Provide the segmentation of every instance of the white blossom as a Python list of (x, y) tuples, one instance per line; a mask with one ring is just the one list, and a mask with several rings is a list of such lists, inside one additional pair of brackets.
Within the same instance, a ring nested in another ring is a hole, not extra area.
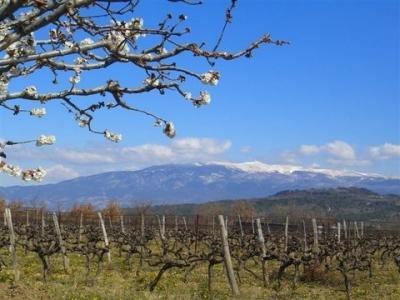
[(143, 27), (144, 22), (143, 18), (135, 18), (131, 20), (130, 24), (133, 29), (142, 29)]
[(0, 93), (7, 93), (8, 89), (8, 79), (3, 76), (3, 77), (0, 78)]
[(219, 72), (214, 71), (210, 71), (205, 73), (204, 73), (200, 76), (201, 78), (201, 80), (204, 84), (217, 85), (220, 78), (220, 76)]
[(85, 46), (94, 44), (94, 41), (90, 38), (86, 38), (80, 42), (81, 47), (82, 46)]
[(157, 119), (154, 124), (155, 127), (160, 127), (162, 124), (162, 120), (158, 119)]
[(112, 31), (106, 35), (105, 40), (108, 44), (108, 48), (112, 51), (124, 55), (128, 54), (130, 51), (129, 45), (126, 41), (126, 37), (121, 32), (117, 31)]
[(171, 138), (175, 137), (176, 133), (175, 127), (173, 123), (171, 122), (167, 122), (165, 125), (163, 132), (170, 138)]
[(200, 106), (210, 104), (211, 100), (211, 98), (210, 94), (206, 91), (202, 91), (201, 93), (200, 91), (200, 95), (199, 99), (195, 100), (193, 103), (195, 106), (200, 107)]
[(48, 136), (44, 135), (40, 135), (36, 141), (36, 146), (51, 145), (55, 143), (56, 139), (54, 135), (50, 135)]
[(157, 87), (161, 85), (161, 84), (160, 80), (155, 78), (156, 77), (149, 77), (144, 80), (144, 84), (154, 87)]
[(78, 123), (80, 127), (85, 127), (89, 124), (89, 120), (87, 119), (82, 118), (78, 118)]
[(75, 44), (69, 41), (65, 41), (64, 43), (65, 47), (65, 49), (73, 49), (75, 46)]
[(87, 59), (84, 58), (79, 56), (79, 57), (76, 58), (74, 62), (76, 63), (74, 64), (82, 65), (87, 63)]
[(30, 111), (30, 115), (35, 116), (39, 118), (43, 117), (46, 113), (46, 108), (34, 108)]
[(192, 99), (192, 93), (188, 92), (187, 91), (184, 95), (185, 99), (190, 100)]
[(162, 47), (158, 47), (156, 50), (156, 53), (159, 54), (164, 55), (162, 54), (167, 54), (168, 52), (166, 48)]
[(22, 179), (25, 181), (30, 181), (32, 180), (37, 181), (41, 181), (46, 174), (47, 173), (43, 168), (39, 167), (35, 169), (30, 169), (22, 171)]
[(116, 143), (122, 140), (122, 134), (119, 134), (113, 133), (107, 130), (105, 130), (104, 135), (106, 138)]
[(38, 94), (37, 88), (36, 87), (32, 85), (33, 86), (29, 86), (25, 88), (24, 92), (26, 96), (31, 97), (36, 97)]
[(76, 84), (80, 82), (80, 75), (78, 74), (76, 74), (74, 75), (69, 78), (69, 82), (72, 84)]
[(7, 164), (4, 162), (0, 162), (0, 171), (1, 171), (11, 176), (20, 176), (21, 174), (21, 170), (18, 166), (10, 165), (12, 164)]

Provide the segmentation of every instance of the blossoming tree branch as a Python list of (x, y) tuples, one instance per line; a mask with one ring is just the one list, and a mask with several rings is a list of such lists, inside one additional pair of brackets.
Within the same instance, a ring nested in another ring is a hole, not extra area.
[[(187, 80), (196, 80), (205, 85), (217, 85), (222, 74), (213, 69), (217, 60), (231, 60), (243, 57), (251, 57), (254, 50), (263, 44), (283, 45), (287, 42), (272, 39), (270, 35), (265, 35), (236, 53), (220, 49), (220, 44), (227, 26), (232, 20), (232, 12), (236, 5), (237, 0), (231, 0), (225, 14), (225, 20), (221, 29), (217, 34), (216, 44), (209, 48), (202, 42), (182, 42), (182, 37), (190, 35), (191, 31), (186, 24), (187, 16), (167, 14), (158, 24), (145, 24), (145, 16), (134, 16), (138, 5), (147, 5), (136, 0), (0, 0), (0, 106), (15, 115), (28, 114), (33, 117), (42, 118), (46, 116), (46, 105), (51, 101), (60, 101), (72, 115), (78, 125), (113, 142), (120, 142), (123, 136), (106, 128), (95, 128), (95, 111), (119, 108), (146, 115), (153, 120), (155, 125), (162, 127), (164, 134), (172, 139), (176, 134), (174, 123), (139, 107), (133, 105), (126, 100), (126, 95), (135, 95), (157, 90), (161, 96), (168, 90), (176, 92), (186, 101), (197, 107), (209, 104), (212, 98), (207, 90), (202, 90), (197, 93), (187, 90), (184, 85)], [(28, 143), (34, 143), (38, 146), (52, 145), (57, 139), (52, 135), (40, 135), (32, 140), (25, 141), (2, 139), (0, 143), (0, 171), (13, 176), (21, 176), (23, 180), (31, 180), (40, 181), (47, 172), (41, 167), (21, 170), (18, 166), (8, 163), (6, 154), (13, 145)], [(81, 88), (80, 83), (89, 73), (108, 68), (117, 64), (129, 65), (134, 71), (143, 73), (143, 79), (134, 86), (124, 86), (115, 78), (99, 82), (88, 88)], [(194, 60), (204, 59), (204, 70), (194, 70), (179, 64), (174, 59), (185, 53), (192, 54)], [(48, 85), (52, 91), (41, 91), (30, 78), (36, 73), (45, 71), (50, 72)], [(29, 83), (21, 90), (9, 90), (10, 83), (22, 77), (24, 82)], [(201, 5), (201, 1), (183, 0), (160, 0), (189, 5)], [(68, 73), (67, 80), (59, 83), (60, 74)], [(36, 107), (32, 109), (24, 108), (29, 103), (35, 103)], [(146, 38), (154, 43), (150, 46), (143, 42)]]

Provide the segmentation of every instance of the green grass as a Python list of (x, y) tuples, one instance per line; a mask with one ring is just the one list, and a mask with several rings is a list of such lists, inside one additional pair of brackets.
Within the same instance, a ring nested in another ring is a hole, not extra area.
[[(207, 266), (203, 264), (188, 275), (188, 281), (184, 283), (185, 269), (171, 269), (166, 272), (157, 286), (154, 292), (148, 292), (147, 285), (157, 275), (158, 268), (145, 267), (140, 273), (136, 274), (138, 262), (134, 261), (133, 270), (128, 270), (123, 257), (119, 257), (116, 249), (112, 253), (112, 261), (110, 265), (104, 264), (103, 270), (97, 275), (94, 265), (91, 275), (86, 276), (85, 262), (83, 256), (69, 255), (71, 271), (66, 275), (62, 266), (62, 258), (58, 255), (51, 258), (52, 271), (47, 281), (43, 282), (41, 267), (38, 258), (32, 253), (25, 254), (22, 250), (18, 252), (18, 262), (21, 273), (20, 280), (17, 284), (13, 283), (13, 271), (9, 266), (0, 271), (0, 299), (94, 299), (98, 300), (103, 299), (232, 299), (230, 291), (222, 265), (216, 266), (214, 272), (213, 291), (209, 294), (207, 284)], [(295, 289), (292, 283), (293, 270), (289, 268), (280, 287), (276, 281), (272, 281), (268, 288), (263, 288), (261, 283), (245, 272), (241, 272), (240, 299), (346, 299), (341, 276), (338, 272), (330, 272), (326, 273), (322, 270), (317, 270), (316, 277), (313, 281), (303, 276)], [(374, 265), (374, 276), (370, 279), (366, 273), (357, 272), (352, 280), (352, 294), (354, 299), (400, 299), (400, 275), (391, 261), (383, 268), (378, 265)], [(8, 253), (3, 251), (1, 255), (9, 265), (10, 259)], [(260, 274), (260, 268), (252, 263), (248, 264)]]

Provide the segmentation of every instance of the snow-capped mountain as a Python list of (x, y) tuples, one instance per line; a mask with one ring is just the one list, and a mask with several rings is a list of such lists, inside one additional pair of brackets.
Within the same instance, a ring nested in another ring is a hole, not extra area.
[(357, 172), (310, 168), (288, 165), (271, 165), (258, 162), (233, 163), (228, 162), (212, 162), (214, 163), (176, 164), (155, 166), (136, 171), (123, 171), (103, 173), (85, 177), (80, 177), (55, 184), (50, 184), (31, 186), (0, 187), (0, 196), (12, 200), (22, 200), (28, 203), (35, 201), (44, 201), (53, 207), (60, 203), (66, 208), (77, 202), (91, 202), (100, 206), (108, 199), (116, 199), (124, 205), (131, 205), (139, 201), (150, 201), (155, 204), (166, 203), (201, 202), (224, 199), (240, 199), (267, 196), (285, 190), (315, 188), (348, 187), (352, 186), (366, 188), (379, 193), (389, 193), (400, 194), (400, 179), (384, 177), (374, 174), (365, 174)]

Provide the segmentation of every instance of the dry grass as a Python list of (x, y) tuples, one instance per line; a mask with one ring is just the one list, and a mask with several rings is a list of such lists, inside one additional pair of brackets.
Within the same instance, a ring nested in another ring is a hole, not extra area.
[[(231, 299), (230, 290), (221, 264), (215, 268), (215, 280), (213, 284), (213, 292), (209, 293), (207, 286), (207, 270), (206, 265), (202, 265), (189, 274), (187, 282), (184, 282), (185, 270), (177, 269), (168, 270), (159, 283), (155, 291), (151, 293), (147, 289), (147, 284), (157, 275), (157, 269), (147, 267), (144, 271), (136, 275), (135, 269), (138, 263), (134, 263), (134, 270), (128, 270), (124, 262), (114, 251), (112, 264), (106, 267), (97, 275), (93, 272), (87, 277), (83, 258), (76, 255), (70, 255), (71, 273), (66, 275), (63, 271), (61, 257), (53, 257), (51, 263), (53, 268), (49, 280), (45, 283), (42, 278), (41, 267), (37, 258), (32, 254), (17, 253), (21, 270), (21, 280), (17, 285), (13, 285), (13, 273), (11, 269), (4, 269), (0, 271), (0, 299), (97, 299), (183, 299)], [(314, 268), (309, 270), (301, 276), (300, 281), (294, 289), (292, 281), (293, 270), (289, 267), (280, 286), (274, 280), (268, 288), (263, 288), (260, 282), (246, 272), (241, 272), (241, 299), (346, 299), (340, 272), (329, 271), (327, 274), (323, 268)], [(400, 276), (395, 267), (391, 262), (383, 269), (376, 264), (373, 278), (368, 278), (368, 274), (356, 272), (352, 282), (354, 299), (400, 299)], [(249, 263), (252, 269), (260, 273), (259, 267), (253, 263)], [(8, 260), (7, 252), (1, 254)]]

